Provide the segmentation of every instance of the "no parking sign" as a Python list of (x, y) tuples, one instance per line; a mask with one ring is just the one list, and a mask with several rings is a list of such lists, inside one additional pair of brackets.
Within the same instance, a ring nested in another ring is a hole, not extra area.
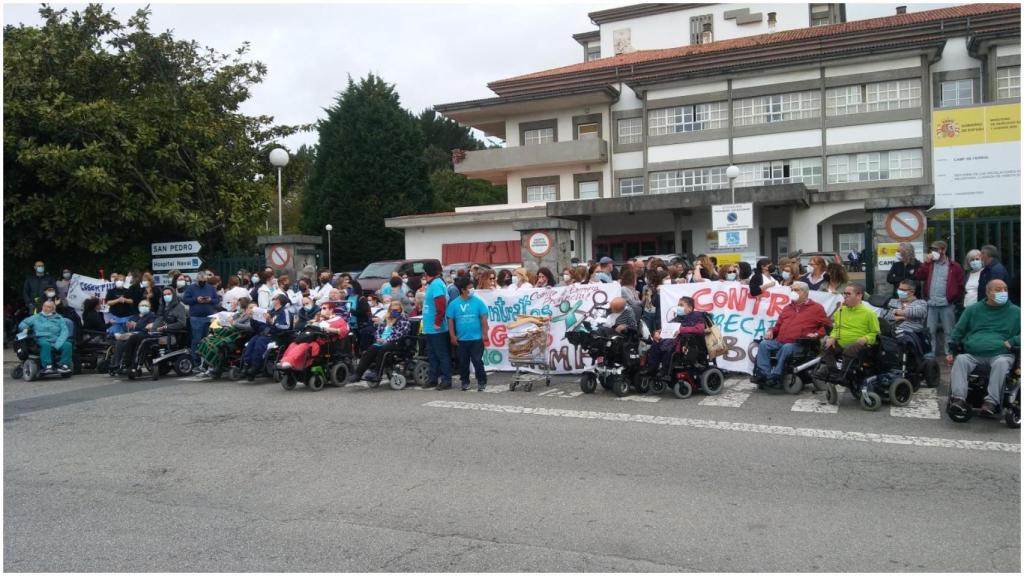
[(275, 270), (284, 270), (290, 266), (292, 259), (292, 247), (287, 245), (282, 245), (271, 245), (267, 246), (267, 261), (269, 266)]
[(885, 226), (887, 232), (892, 239), (905, 242), (911, 241), (921, 236), (925, 229), (926, 220), (924, 215), (921, 211), (911, 208), (902, 208), (890, 212), (886, 217)]

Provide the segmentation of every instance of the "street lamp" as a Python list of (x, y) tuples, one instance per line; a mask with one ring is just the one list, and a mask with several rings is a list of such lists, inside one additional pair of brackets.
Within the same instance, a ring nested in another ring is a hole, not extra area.
[(289, 158), (287, 151), (282, 148), (275, 148), (270, 152), (269, 159), (272, 165), (278, 168), (278, 204), (279, 236), (283, 236), (282, 201), (282, 168), (288, 164)]
[(728, 176), (731, 195), (731, 203), (735, 205), (735, 196), (734, 183), (735, 179), (739, 176), (740, 171), (738, 167), (734, 165), (730, 165), (726, 170), (726, 176)]
[(331, 243), (331, 231), (333, 230), (333, 226), (330, 224), (326, 224), (325, 228), (328, 234), (328, 258), (327, 267), (333, 270), (332, 266)]

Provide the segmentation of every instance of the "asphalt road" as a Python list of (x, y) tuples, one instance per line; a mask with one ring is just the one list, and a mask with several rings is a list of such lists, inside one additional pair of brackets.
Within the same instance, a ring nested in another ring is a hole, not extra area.
[(4, 379), (4, 570), (9, 571), (673, 571), (1020, 571), (1020, 434), (997, 421), (976, 419), (961, 426), (933, 413), (938, 400), (924, 396), (919, 410), (865, 412), (849, 397), (834, 412), (818, 412), (820, 395), (776, 396), (750, 391), (738, 380), (713, 402), (702, 395), (621, 400), (602, 390), (584, 397), (571, 379), (556, 379), (552, 389), (507, 392), (507, 377), (492, 377), (492, 393), (354, 388), (284, 391), (276, 383), (180, 380), (121, 382), (97, 375), (29, 383)]

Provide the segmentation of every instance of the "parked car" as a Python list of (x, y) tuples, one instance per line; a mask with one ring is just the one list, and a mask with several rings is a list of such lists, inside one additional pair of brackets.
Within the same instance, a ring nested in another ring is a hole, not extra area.
[(435, 259), (421, 259), (419, 260), (394, 260), (375, 262), (370, 264), (359, 273), (358, 279), (365, 295), (376, 292), (391, 278), (393, 272), (397, 272), (401, 276), (408, 276), (407, 284), (411, 290), (418, 290), (420, 286), (425, 263), (430, 262), (436, 262), (440, 267), (440, 262)]
[(464, 262), (466, 263), (458, 263), (446, 265), (443, 268), (443, 274), (452, 278), (455, 277), (459, 269), (464, 269), (468, 274), (472, 266), (476, 265), (485, 270), (487, 269), (491, 269), (491, 265), (480, 263)]

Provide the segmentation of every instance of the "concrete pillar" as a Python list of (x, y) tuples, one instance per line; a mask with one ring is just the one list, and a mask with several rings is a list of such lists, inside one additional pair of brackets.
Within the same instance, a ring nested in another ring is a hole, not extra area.
[(256, 243), (263, 249), (266, 260), (266, 265), (274, 270), (276, 275), (287, 274), (294, 283), (301, 274), (302, 270), (306, 265), (318, 266), (317, 253), (322, 244), (321, 238), (317, 236), (293, 235), (283, 236), (259, 236)]
[(561, 270), (571, 264), (570, 247), (570, 240), (576, 231), (576, 224), (567, 221), (556, 219), (541, 218), (529, 220), (513, 222), (513, 228), (521, 233), (521, 253), (523, 266), (534, 272), (543, 267), (547, 267), (556, 275), (560, 274)]
[(680, 211), (676, 210), (673, 213), (673, 222), (674, 244), (674, 253), (679, 254), (683, 254), (683, 236), (682, 234), (683, 230), (684, 216)]

